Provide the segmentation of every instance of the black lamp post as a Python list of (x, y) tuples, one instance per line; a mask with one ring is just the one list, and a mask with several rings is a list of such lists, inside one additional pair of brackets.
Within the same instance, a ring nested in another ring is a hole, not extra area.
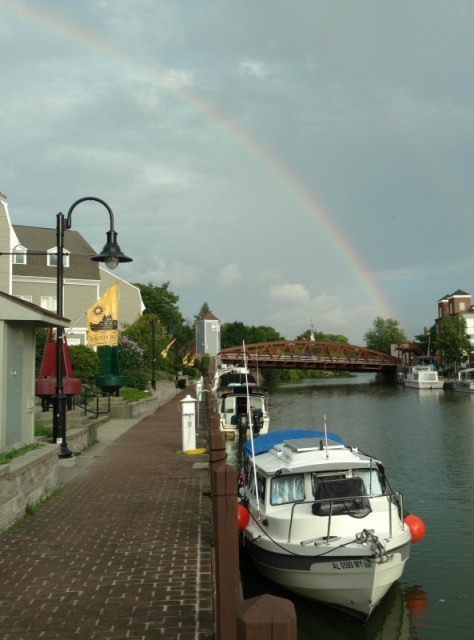
[(156, 378), (155, 369), (156, 364), (155, 341), (155, 335), (156, 321), (157, 321), (156, 317), (151, 317), (151, 324), (152, 346), (152, 374), (151, 385), (154, 391), (156, 391)]
[[(133, 261), (122, 253), (117, 242), (117, 234), (114, 229), (114, 218), (112, 210), (107, 203), (97, 197), (84, 197), (73, 203), (69, 210), (66, 218), (62, 212), (57, 214), (57, 225), (56, 229), (57, 245), (57, 314), (63, 317), (63, 269), (64, 231), (71, 228), (71, 215), (76, 206), (85, 201), (95, 201), (101, 203), (108, 211), (110, 219), (110, 228), (106, 235), (107, 241), (99, 255), (93, 256), (91, 260), (99, 262), (104, 262), (109, 269), (115, 269), (119, 263)], [(53, 398), (53, 443), (60, 443), (59, 458), (70, 458), (72, 454), (67, 445), (66, 436), (66, 397), (63, 386), (63, 327), (56, 326), (57, 347), (56, 356), (56, 386)]]

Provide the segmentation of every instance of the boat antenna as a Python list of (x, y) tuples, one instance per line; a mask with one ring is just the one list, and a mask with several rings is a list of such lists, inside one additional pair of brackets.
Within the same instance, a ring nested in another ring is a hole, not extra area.
[(248, 379), (248, 364), (247, 353), (245, 347), (245, 341), (243, 341), (243, 355), (244, 359), (245, 375), (247, 395), (247, 414), (249, 417), (249, 426), (251, 443), (252, 457), (252, 462), (254, 478), (255, 495), (256, 499), (257, 511), (257, 518), (260, 522), (260, 512), (258, 492), (257, 477), (255, 458), (255, 454), (253, 432), (253, 427), (252, 418), (250, 415), (250, 399)]
[(325, 437), (326, 455), (326, 460), (329, 456), (328, 455), (328, 443), (327, 430), (326, 415), (323, 415), (324, 431)]

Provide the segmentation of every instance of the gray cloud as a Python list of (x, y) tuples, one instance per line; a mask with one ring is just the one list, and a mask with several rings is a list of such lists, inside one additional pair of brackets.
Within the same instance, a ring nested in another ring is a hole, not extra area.
[[(376, 316), (392, 310), (410, 337), (434, 322), (438, 297), (459, 287), (470, 292), (473, 281), (470, 240), (474, 184), (470, 175), (474, 153), (473, 86), (471, 82), (473, 4), (462, 0), (402, 0), (390, 3), (377, 0), (320, 0), (237, 2), (157, 3), (150, 0), (68, 3), (0, 0), (0, 67), (2, 80), (0, 190), (7, 194), (12, 223), (53, 227), (56, 213), (86, 194), (105, 199), (114, 210), (121, 248), (135, 260), (121, 269), (120, 276), (130, 281), (162, 283), (168, 279), (186, 317), (192, 317), (206, 300), (220, 320), (272, 325), (289, 339), (308, 328), (312, 318), (317, 330), (342, 333), (358, 344)], [(107, 221), (98, 207), (86, 205), (74, 212), (73, 227), (98, 249), (102, 246)]]

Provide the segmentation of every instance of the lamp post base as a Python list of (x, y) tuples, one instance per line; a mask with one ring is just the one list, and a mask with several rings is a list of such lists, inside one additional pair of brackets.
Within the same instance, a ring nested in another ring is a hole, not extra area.
[(67, 445), (68, 444), (61, 444), (60, 447), (58, 457), (60, 459), (72, 458), (72, 453), (69, 449)]
[(59, 444), (60, 446), (58, 457), (61, 459), (64, 458), (70, 458), (72, 454), (67, 445), (66, 436), (66, 412), (67, 408), (66, 403), (67, 399), (61, 388), (53, 397), (53, 442)]

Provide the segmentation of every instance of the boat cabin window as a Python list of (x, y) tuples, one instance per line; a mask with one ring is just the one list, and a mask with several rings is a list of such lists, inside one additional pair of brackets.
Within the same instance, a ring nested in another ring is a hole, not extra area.
[(262, 398), (256, 397), (252, 397), (251, 395), (250, 400), (251, 411), (253, 406), (253, 410), (262, 410)]
[(320, 483), (330, 481), (356, 477), (362, 479), (365, 491), (360, 495), (380, 495), (384, 493), (380, 476), (378, 469), (374, 468), (370, 469), (356, 469), (342, 473), (322, 474), (312, 474), (312, 482), (313, 496), (316, 497), (316, 495), (321, 493), (321, 489), (318, 487)]
[(304, 478), (303, 474), (297, 474), (293, 475), (284, 475), (272, 478), (271, 485), (271, 506), (301, 501), (304, 501), (305, 497), (304, 486)]
[[(260, 501), (265, 502), (265, 478), (257, 473), (257, 495)], [(250, 475), (248, 489), (248, 493), (255, 495), (255, 475), (251, 471)]]
[(229, 414), (233, 414), (234, 412), (234, 407), (235, 399), (232, 397), (227, 397), (222, 400), (221, 411), (222, 413)]
[(383, 490), (379, 473), (377, 469), (357, 469), (353, 471), (353, 476), (362, 478), (365, 486), (366, 491), (368, 495), (380, 495), (384, 493)]
[(346, 473), (337, 473), (339, 474), (331, 473), (332, 474), (324, 473), (320, 474), (312, 473), (312, 483), (313, 497), (316, 497), (320, 490), (318, 488), (320, 484), (326, 481), (336, 480), (340, 479), (344, 479), (349, 475)]
[(340, 478), (328, 477), (317, 479), (315, 490), (315, 502), (312, 506), (312, 511), (315, 516), (332, 516), (347, 515), (356, 518), (361, 518), (365, 517), (370, 513), (371, 509), (370, 503), (367, 497), (363, 480), (359, 477), (352, 477), (348, 476)]

